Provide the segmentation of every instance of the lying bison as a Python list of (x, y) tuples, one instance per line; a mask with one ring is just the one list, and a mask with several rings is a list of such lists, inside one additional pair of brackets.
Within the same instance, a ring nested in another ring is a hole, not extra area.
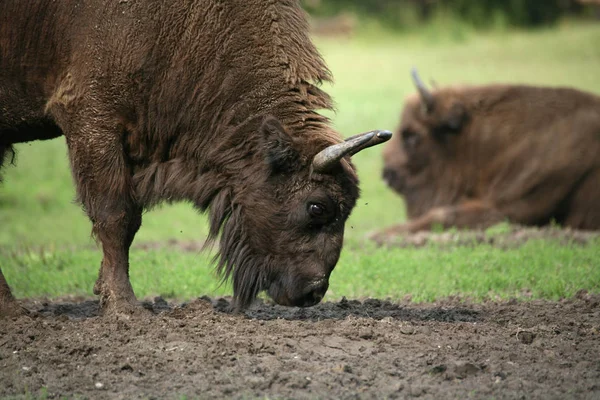
[(600, 229), (600, 97), (572, 89), (498, 85), (478, 87), (444, 88), (430, 92), (413, 71), (419, 94), (407, 99), (398, 133), (385, 147), (383, 177), (389, 186), (404, 197), (410, 222), (375, 233), (374, 238), (380, 242), (398, 233), (427, 230), (435, 226), (467, 228), (489, 226), (503, 220), (526, 225), (543, 225), (553, 220), (565, 226), (582, 229)]
[[(137, 302), (128, 277), (130, 246), (142, 221), (142, 211), (162, 201), (190, 201), (201, 211), (210, 210), (210, 238), (220, 237), (217, 271), (233, 281), (235, 307), (246, 308), (260, 291), (266, 290), (279, 305), (310, 306), (320, 302), (328, 287), (328, 280), (342, 249), (344, 225), (359, 195), (357, 176), (349, 158), (358, 151), (387, 140), (392, 133), (375, 131), (343, 141), (317, 109), (331, 109), (331, 99), (315, 85), (330, 79), (330, 73), (309, 38), (305, 15), (295, 0), (266, 0), (134, 1), (94, 0), (85, 1), (8, 0), (0, 2), (0, 159), (11, 160), (14, 143), (65, 136), (79, 199), (93, 224), (93, 232), (102, 246), (103, 259), (94, 292), (100, 296), (103, 312), (135, 311)], [(20, 312), (0, 272), (0, 314)]]

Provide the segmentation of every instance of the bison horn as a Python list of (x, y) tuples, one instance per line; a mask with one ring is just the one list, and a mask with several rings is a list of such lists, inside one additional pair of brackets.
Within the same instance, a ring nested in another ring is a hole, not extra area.
[(360, 151), (372, 146), (383, 143), (390, 139), (393, 134), (389, 131), (376, 130), (354, 136), (348, 138), (342, 143), (330, 146), (318, 153), (314, 158), (312, 163), (313, 171), (321, 173), (325, 173), (340, 162), (343, 157), (353, 155)]
[(426, 87), (420, 78), (416, 69), (417, 68), (413, 68), (411, 72), (412, 77), (415, 85), (421, 97), (423, 104), (428, 112), (433, 109), (433, 105), (434, 101), (433, 96)]

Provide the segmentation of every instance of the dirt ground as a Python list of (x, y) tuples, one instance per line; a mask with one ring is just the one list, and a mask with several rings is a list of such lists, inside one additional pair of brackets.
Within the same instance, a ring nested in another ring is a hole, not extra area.
[(309, 309), (285, 308), (260, 301), (246, 313), (234, 315), (227, 312), (228, 300), (201, 298), (188, 303), (167, 303), (159, 297), (144, 304), (153, 311), (142, 317), (98, 317), (96, 300), (70, 298), (50, 301), (26, 301), (25, 306), (39, 315), (0, 321), (0, 397), (118, 399), (247, 398), (342, 399), (385, 398), (462, 399), (469, 398), (522, 399), (600, 399), (600, 296), (580, 292), (574, 299), (552, 302), (544, 301), (473, 304), (455, 298), (432, 304), (393, 303), (376, 299), (352, 300), (321, 304)]
[[(430, 304), (419, 304), (369, 299), (325, 303), (309, 309), (287, 308), (260, 301), (243, 314), (229, 314), (229, 298), (202, 298), (186, 303), (167, 302), (160, 298), (145, 300), (146, 316), (98, 316), (96, 299), (73, 298), (26, 300), (24, 304), (34, 315), (0, 321), (0, 398), (177, 399), (191, 398), (350, 399), (390, 398), (459, 399), (600, 399), (600, 296), (581, 291), (575, 298), (554, 302), (549, 301), (472, 303), (453, 298)], [(432, 243), (441, 247), (485, 243), (503, 247), (518, 246), (531, 239), (551, 237), (561, 242), (584, 244), (597, 238), (599, 234), (553, 229), (511, 228), (494, 233), (474, 232), (419, 233), (388, 243), (397, 246), (420, 246)], [(165, 242), (140, 244), (141, 248), (169, 247), (182, 251), (198, 251), (203, 243)]]

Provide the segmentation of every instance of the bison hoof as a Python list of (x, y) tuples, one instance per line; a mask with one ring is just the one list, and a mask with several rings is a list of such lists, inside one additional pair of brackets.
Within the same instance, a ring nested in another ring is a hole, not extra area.
[(101, 297), (100, 304), (99, 314), (106, 317), (115, 317), (128, 319), (132, 317), (144, 317), (153, 313), (142, 306), (142, 304), (136, 300), (118, 299), (108, 296), (110, 297)]
[(11, 300), (9, 301), (0, 302), (0, 318), (10, 318), (24, 316), (32, 316), (35, 314), (20, 305), (16, 300)]

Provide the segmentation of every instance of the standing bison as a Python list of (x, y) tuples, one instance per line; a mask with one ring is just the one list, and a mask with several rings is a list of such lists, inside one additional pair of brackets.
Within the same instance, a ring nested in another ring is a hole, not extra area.
[(404, 197), (410, 222), (375, 233), (374, 239), (381, 242), (399, 233), (427, 230), (436, 225), (464, 228), (486, 227), (504, 220), (527, 225), (542, 225), (554, 220), (565, 226), (582, 229), (600, 229), (600, 97), (572, 89), (500, 85), (477, 87), (444, 88), (430, 92), (413, 71), (418, 94), (407, 99), (398, 133), (385, 147), (383, 177), (389, 186)]
[[(309, 38), (305, 15), (295, 0), (162, 1), (66, 0), (5, 0), (0, 3), (0, 160), (11, 160), (13, 144), (65, 135), (78, 196), (93, 225), (93, 232), (103, 249), (103, 260), (93, 292), (99, 295), (103, 312), (136, 312), (137, 302), (128, 277), (130, 246), (142, 221), (142, 211), (162, 201), (190, 201), (200, 210), (210, 212), (210, 238), (221, 236), (216, 270), (233, 282), (235, 307), (247, 307), (259, 292), (265, 290), (280, 305), (311, 306), (321, 301), (342, 248), (344, 225), (359, 195), (357, 176), (349, 158), (358, 151), (387, 140), (392, 133), (375, 131), (343, 141), (317, 109), (331, 109), (331, 99), (315, 85), (330, 80), (330, 73)], [(21, 312), (0, 272), (0, 315)]]

